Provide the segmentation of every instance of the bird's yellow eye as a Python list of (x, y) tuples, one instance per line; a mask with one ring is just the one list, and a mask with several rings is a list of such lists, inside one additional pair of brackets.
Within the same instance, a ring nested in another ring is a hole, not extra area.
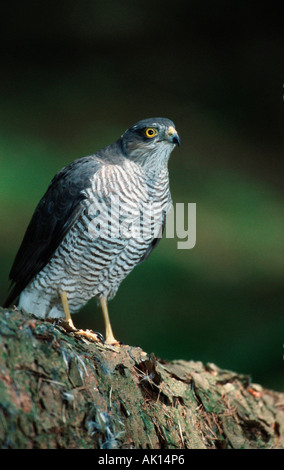
[(147, 128), (146, 127), (145, 132), (146, 137), (151, 138), (155, 137), (158, 133), (157, 129), (155, 128)]

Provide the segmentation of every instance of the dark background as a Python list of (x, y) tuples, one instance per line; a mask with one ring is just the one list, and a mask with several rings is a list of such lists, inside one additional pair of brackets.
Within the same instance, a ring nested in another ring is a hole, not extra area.
[[(9, 1), (0, 2), (1, 34), (0, 38), (1, 66), (0, 81), (1, 93), (0, 114), (1, 228), (0, 232), (1, 286), (1, 304), (7, 295), (9, 270), (32, 213), (53, 175), (70, 161), (95, 151), (117, 139), (125, 129), (140, 119), (153, 116), (167, 117), (175, 121), (183, 145), (173, 153), (170, 162), (171, 189), (174, 202), (197, 202), (197, 244), (193, 250), (177, 250), (177, 239), (163, 239), (156, 251), (123, 282), (116, 297), (109, 305), (114, 333), (123, 342), (141, 347), (167, 359), (190, 359), (214, 362), (221, 367), (252, 375), (253, 381), (283, 391), (284, 380), (283, 257), (283, 92), (284, 72), (283, 15), (279, 2), (171, 1), (31, 1)], [(93, 299), (74, 319), (75, 325), (103, 331), (102, 317)]]

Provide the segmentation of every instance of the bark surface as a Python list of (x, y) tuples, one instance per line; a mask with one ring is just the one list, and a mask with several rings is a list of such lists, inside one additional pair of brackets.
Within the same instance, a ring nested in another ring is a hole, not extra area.
[(115, 347), (91, 342), (68, 331), (61, 325), (40, 320), (16, 310), (0, 309), (0, 448), (84, 448), (121, 449), (136, 448), (149, 449), (256, 448), (284, 448), (284, 395), (264, 389), (260, 385), (252, 384), (249, 377), (218, 368), (215, 364), (178, 360), (169, 362), (146, 353), (138, 347), (127, 346)]

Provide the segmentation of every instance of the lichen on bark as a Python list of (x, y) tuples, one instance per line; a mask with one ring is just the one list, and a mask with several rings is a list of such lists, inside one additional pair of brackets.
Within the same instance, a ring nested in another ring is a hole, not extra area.
[(124, 345), (117, 347), (91, 342), (68, 331), (60, 324), (41, 320), (18, 310), (0, 309), (0, 448), (45, 448), (148, 449), (277, 448), (284, 448), (284, 395), (268, 390), (250, 382), (250, 378), (230, 371), (219, 369), (215, 364), (178, 360), (168, 362), (146, 353), (141, 348)]

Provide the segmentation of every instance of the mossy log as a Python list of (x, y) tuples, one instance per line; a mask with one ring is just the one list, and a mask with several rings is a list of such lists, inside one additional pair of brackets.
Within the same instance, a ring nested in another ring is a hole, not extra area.
[(216, 365), (190, 361), (177, 360), (169, 362), (146, 353), (139, 348), (126, 345), (113, 347), (100, 343), (95, 343), (66, 330), (62, 325), (41, 320), (17, 310), (0, 309), (0, 447), (16, 449), (23, 448), (41, 448), (152, 449), (277, 448), (284, 448), (284, 395), (263, 388), (250, 382), (250, 378), (230, 371), (219, 369)]

